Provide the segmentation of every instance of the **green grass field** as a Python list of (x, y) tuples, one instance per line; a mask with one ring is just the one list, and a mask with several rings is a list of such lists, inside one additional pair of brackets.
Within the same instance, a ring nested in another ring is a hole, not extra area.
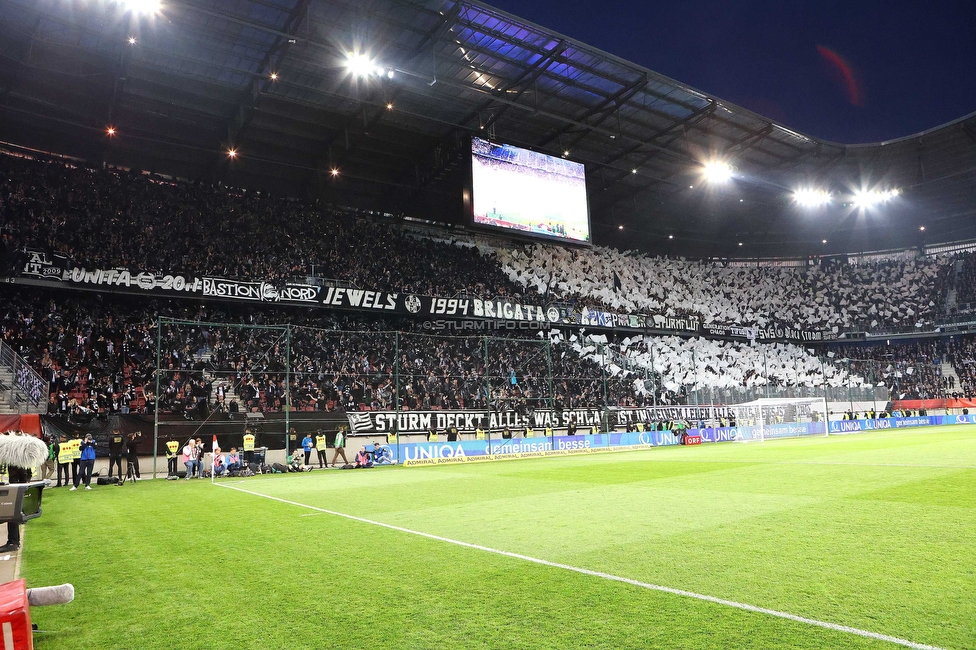
[[(976, 648), (976, 427), (953, 427), (837, 437), (664, 448), (625, 453), (477, 464), (225, 479), (222, 488), (205, 481), (156, 481), (84, 491), (48, 490), (43, 515), (27, 524), (22, 572), (31, 587), (72, 581), (78, 596), (70, 605), (33, 609), (38, 650), (102, 648), (898, 648), (896, 644), (540, 564), (321, 512), (320, 508), (482, 546), (946, 648)], [(237, 488), (309, 506), (294, 505), (229, 488)]]

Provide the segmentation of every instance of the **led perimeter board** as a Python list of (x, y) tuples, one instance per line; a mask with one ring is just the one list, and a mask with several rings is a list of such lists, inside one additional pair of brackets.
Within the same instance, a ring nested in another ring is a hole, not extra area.
[(492, 143), (476, 137), (471, 138), (470, 183), (464, 197), (473, 225), (504, 230), (515, 235), (540, 237), (572, 243), (587, 244), (591, 242), (590, 223), (583, 164), (509, 145)]

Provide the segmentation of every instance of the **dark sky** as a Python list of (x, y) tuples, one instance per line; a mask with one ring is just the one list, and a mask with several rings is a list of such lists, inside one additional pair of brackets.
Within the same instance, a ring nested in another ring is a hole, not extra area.
[(889, 1), (861, 0), (826, 1), (712, 0), (598, 0), (488, 0), (489, 4), (639, 64), (715, 96), (753, 110), (808, 135), (841, 143), (875, 142), (910, 135), (976, 111), (976, 0)]

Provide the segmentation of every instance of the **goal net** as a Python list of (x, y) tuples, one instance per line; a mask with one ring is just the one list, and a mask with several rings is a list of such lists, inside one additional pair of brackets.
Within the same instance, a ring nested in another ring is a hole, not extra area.
[(781, 399), (767, 398), (730, 406), (735, 422), (736, 440), (745, 442), (754, 441), (763, 441), (768, 439), (814, 435), (826, 435), (826, 404), (823, 398), (788, 398)]

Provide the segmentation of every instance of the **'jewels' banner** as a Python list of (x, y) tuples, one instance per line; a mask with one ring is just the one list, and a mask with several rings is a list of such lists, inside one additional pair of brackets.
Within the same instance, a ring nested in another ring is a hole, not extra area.
[(539, 304), (502, 298), (484, 299), (465, 297), (445, 298), (339, 286), (307, 284), (293, 281), (273, 282), (204, 276), (200, 277), (122, 268), (95, 269), (73, 266), (66, 256), (28, 249), (23, 264), (18, 264), (19, 278), (36, 282), (54, 282), (82, 287), (95, 287), (121, 292), (174, 296), (188, 296), (250, 302), (265, 302), (365, 311), (422, 318), (467, 322), (496, 321), (507, 323), (531, 323), (541, 326), (559, 325), (661, 332), (689, 335), (696, 334), (744, 340), (826, 341), (837, 337), (831, 332), (782, 326), (751, 328), (734, 325), (703, 325), (698, 316), (670, 316), (659, 314), (625, 314), (557, 304)]

